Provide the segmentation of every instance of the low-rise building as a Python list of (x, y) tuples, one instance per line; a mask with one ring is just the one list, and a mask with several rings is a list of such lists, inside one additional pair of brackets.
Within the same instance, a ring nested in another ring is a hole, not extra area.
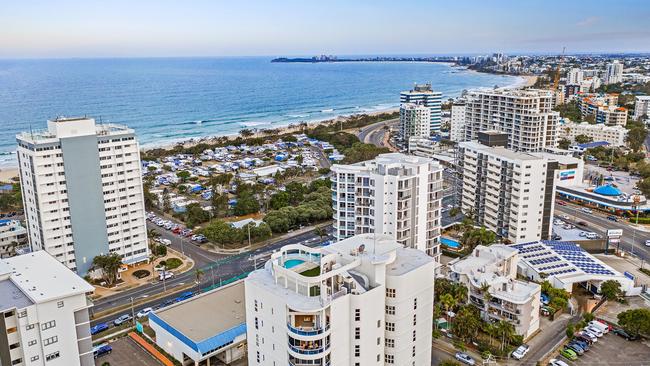
[(7, 219), (3, 220), (0, 220), (0, 258), (6, 258), (15, 255), (15, 249), (27, 243), (27, 231), (18, 220), (12, 220)]
[(564, 138), (574, 142), (576, 137), (581, 135), (589, 137), (594, 141), (607, 141), (611, 146), (622, 147), (626, 146), (626, 142), (628, 131), (625, 127), (619, 125), (611, 126), (600, 124), (591, 124), (587, 122), (578, 123), (568, 122), (565, 121), (559, 128), (559, 135), (561, 139)]
[(541, 285), (531, 282), (525, 282), (517, 279), (517, 266), (519, 257), (517, 249), (501, 244), (495, 244), (488, 247), (480, 245), (476, 247), (470, 255), (462, 259), (456, 259), (448, 264), (449, 272), (449, 278), (453, 281), (461, 283), (469, 289), (467, 302), (479, 308), (484, 319), (496, 321), (503, 320), (510, 322), (515, 327), (515, 331), (526, 339), (536, 332), (539, 328), (539, 317)]
[(88, 309), (93, 305), (86, 296), (95, 291), (93, 287), (45, 251), (39, 251), (0, 260), (0, 329), (0, 365), (61, 366), (93, 366), (94, 361)]

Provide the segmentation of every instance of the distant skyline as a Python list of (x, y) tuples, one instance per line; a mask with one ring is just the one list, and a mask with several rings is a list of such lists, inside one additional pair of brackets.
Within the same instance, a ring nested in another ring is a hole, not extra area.
[(496, 52), (513, 53), (559, 53), (565, 45), (568, 53), (603, 52), (650, 52), (650, 2), (641, 0), (599, 1), (534, 1), (508, 0), (498, 1), (354, 0), (303, 1), (297, 0), (244, 0), (235, 2), (218, 0), (142, 0), (132, 1), (66, 0), (50, 1), (23, 0), (4, 2), (0, 14), (0, 58), (234, 56), (286, 56), (328, 54), (342, 55), (413, 54), (468, 54)]

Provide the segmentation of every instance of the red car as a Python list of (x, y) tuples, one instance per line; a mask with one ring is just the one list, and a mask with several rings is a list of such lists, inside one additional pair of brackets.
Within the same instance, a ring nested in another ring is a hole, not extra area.
[(601, 323), (607, 326), (610, 332), (611, 331), (614, 329), (613, 326), (606, 321), (602, 319), (598, 319), (598, 318), (594, 320), (599, 321), (597, 322)]
[(175, 228), (171, 231), (175, 234), (179, 234), (183, 229), (184, 228), (180, 227), (181, 226)]
[(558, 205), (562, 206), (566, 206), (568, 204), (564, 201), (556, 201)]

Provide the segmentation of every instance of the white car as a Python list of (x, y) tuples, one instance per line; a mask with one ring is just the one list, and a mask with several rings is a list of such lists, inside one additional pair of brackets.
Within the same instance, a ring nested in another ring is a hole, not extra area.
[(590, 232), (585, 235), (585, 237), (588, 239), (592, 239), (590, 240), (598, 239), (599, 237), (599, 235), (593, 232)]
[(460, 352), (457, 352), (455, 355), (455, 359), (461, 362), (471, 366), (475, 365), (475, 360), (468, 355), (468, 354)]
[(521, 344), (516, 350), (512, 352), (512, 357), (518, 360), (522, 359), (527, 353), (528, 352), (530, 348), (528, 345), (524, 344)]
[(646, 240), (645, 242), (645, 246), (646, 246), (650, 247), (650, 240)]
[(561, 360), (557, 359), (551, 359), (549, 362), (549, 366), (569, 366), (567, 363)]
[(554, 225), (562, 225), (565, 223), (561, 220), (557, 219), (553, 221)]
[(585, 328), (585, 330), (592, 333), (598, 337), (599, 338), (603, 336), (604, 335), (602, 331), (599, 329), (595, 327), (590, 325)]
[(155, 240), (160, 244), (167, 246), (171, 245), (171, 240), (162, 238), (159, 238)]
[(588, 208), (582, 208), (581, 211), (585, 213), (590, 214), (592, 213), (592, 210)]
[(586, 237), (588, 233), (585, 231), (581, 231), (579, 234), (580, 237)]
[(136, 315), (137, 318), (142, 318), (148, 316), (153, 310), (150, 306), (139, 311)]
[(174, 273), (169, 271), (165, 271), (167, 272), (161, 272), (159, 275), (159, 281), (161, 281), (171, 279), (174, 277)]
[(578, 332), (578, 335), (581, 335), (590, 339), (593, 343), (597, 343), (598, 339), (598, 337), (594, 334), (591, 332), (584, 330), (580, 332)]

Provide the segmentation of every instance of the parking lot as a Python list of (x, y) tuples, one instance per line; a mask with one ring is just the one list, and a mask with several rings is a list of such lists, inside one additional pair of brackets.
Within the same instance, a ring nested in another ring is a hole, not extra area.
[(571, 362), (560, 356), (555, 357), (560, 359), (571, 365), (622, 365), (636, 366), (643, 365), (650, 365), (650, 341), (627, 341), (623, 338), (611, 332), (598, 339), (598, 342), (593, 344), (587, 352), (586, 352), (575, 361)]
[(160, 363), (128, 337), (123, 337), (109, 344), (113, 347), (112, 353), (97, 359), (95, 363), (97, 365), (101, 365), (106, 362), (110, 363), (111, 366), (160, 366)]

